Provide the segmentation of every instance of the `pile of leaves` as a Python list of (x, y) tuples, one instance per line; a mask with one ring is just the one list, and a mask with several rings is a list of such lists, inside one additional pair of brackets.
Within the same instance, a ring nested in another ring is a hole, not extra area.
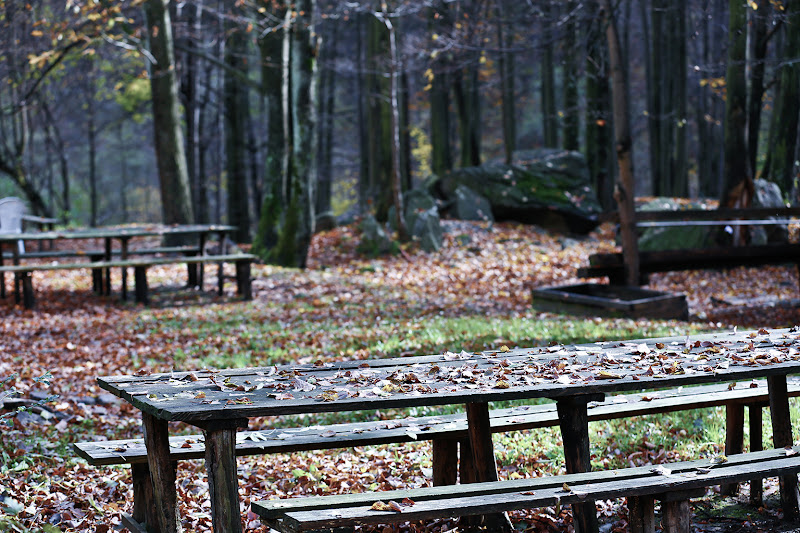
[[(518, 346), (664, 334), (728, 327), (783, 327), (800, 322), (796, 305), (789, 304), (798, 292), (796, 271), (785, 266), (723, 272), (698, 271), (653, 275), (650, 288), (687, 293), (692, 322), (559, 317), (531, 310), (531, 288), (576, 283), (576, 268), (587, 263), (589, 253), (614, 250), (612, 231), (608, 226), (582, 240), (551, 234), (533, 226), (445, 221), (445, 245), (439, 253), (427, 254), (410, 244), (393, 256), (367, 260), (356, 253), (359, 237), (353, 226), (316, 235), (307, 271), (297, 271), (261, 265), (254, 266), (254, 302), (237, 302), (231, 292), (223, 296), (181, 288), (186, 270), (178, 265), (151, 269), (154, 305), (147, 308), (92, 294), (89, 273), (81, 271), (34, 273), (38, 309), (29, 312), (14, 304), (11, 296), (0, 302), (0, 377), (16, 376), (4, 385), (35, 401), (54, 393), (58, 399), (11, 418), (13, 425), (0, 431), (0, 531), (109, 531), (120, 526), (120, 512), (129, 512), (132, 493), (128, 467), (89, 467), (70, 450), (70, 442), (136, 437), (141, 435), (139, 412), (105, 393), (94, 384), (97, 376), (206, 367), (252, 366), (282, 362), (347, 359)], [(241, 508), (247, 531), (266, 531), (250, 508), (250, 502), (268, 498), (423, 486), (430, 482), (430, 447), (427, 442), (350, 450), (256, 457), (240, 459)], [(697, 435), (697, 446), (718, 452), (718, 443), (705, 440), (692, 414), (658, 426), (640, 421), (642, 440), (622, 442), (613, 425), (598, 424), (593, 450), (598, 468), (680, 459), (673, 442)], [(498, 437), (497, 451), (503, 477), (544, 475), (564, 470), (556, 428)], [(178, 468), (178, 490), (185, 530), (210, 531), (207, 480), (202, 461), (183, 461)], [(568, 510), (547, 509), (514, 514), (519, 528), (530, 531), (565, 531), (571, 526)], [(624, 509), (612, 502), (598, 502), (612, 530), (624, 528)], [(444, 522), (433, 525), (408, 524), (399, 531), (449, 531), (457, 525)], [(519, 324), (544, 324), (548, 327), (534, 337), (517, 335)], [(472, 336), (469, 324), (461, 319), (489, 324), (489, 333)], [(445, 324), (454, 331), (439, 338), (431, 334), (431, 324)], [(282, 421), (264, 420), (264, 424), (311, 424), (317, 420)], [(215, 267), (207, 272), (208, 288), (216, 286)], [(47, 390), (35, 379), (52, 374)], [(193, 430), (176, 424), (175, 432)], [(389, 419), (395, 413), (376, 413)]]

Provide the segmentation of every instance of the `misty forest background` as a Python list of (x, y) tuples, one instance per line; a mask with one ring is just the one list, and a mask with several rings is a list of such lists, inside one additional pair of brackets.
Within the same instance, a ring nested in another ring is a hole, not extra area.
[[(800, 2), (769, 0), (430, 0), (426, 1), (230, 0), (56, 0), (0, 0), (0, 196), (23, 196), (35, 214), (57, 217), (70, 226), (135, 223), (228, 223), (239, 227), (235, 241), (249, 243), (276, 262), (301, 266), (319, 215), (345, 222), (370, 212), (383, 222), (406, 191), (450, 170), (494, 160), (510, 161), (515, 150), (549, 147), (580, 151), (585, 157), (602, 208), (612, 210), (618, 155), (629, 147), (615, 141), (614, 123), (629, 119), (635, 195), (715, 198), (723, 205), (746, 206), (756, 176), (778, 183), (790, 203), (797, 199), (797, 134), (800, 111)], [(612, 89), (615, 53), (623, 83)], [(612, 106), (614, 91), (623, 92), (619, 107)]]

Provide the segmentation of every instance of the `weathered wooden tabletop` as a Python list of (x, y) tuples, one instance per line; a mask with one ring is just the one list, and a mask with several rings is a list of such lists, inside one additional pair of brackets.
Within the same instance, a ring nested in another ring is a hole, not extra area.
[(800, 368), (800, 331), (774, 330), (770, 332), (726, 332), (686, 338), (669, 338), (510, 350), (424, 356), (377, 360), (279, 366), (213, 371), (206, 370), (97, 378), (101, 387), (128, 401), (141, 410), (162, 419), (201, 422), (218, 419), (319, 412), (482, 402), (542, 397), (557, 399), (561, 397), (737, 380), (798, 372)]

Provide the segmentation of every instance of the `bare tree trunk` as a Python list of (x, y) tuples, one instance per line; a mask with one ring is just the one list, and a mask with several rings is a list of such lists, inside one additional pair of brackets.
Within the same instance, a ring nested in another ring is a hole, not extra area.
[(395, 212), (398, 237), (401, 242), (406, 242), (410, 239), (406, 225), (404, 214), (403, 191), (403, 180), (401, 168), (401, 142), (399, 88), (399, 55), (397, 49), (396, 34), (395, 29), (385, 10), (381, 18), (387, 29), (389, 35), (390, 51), (390, 72), (391, 94), (390, 100), (391, 110), (392, 142), (392, 195)]

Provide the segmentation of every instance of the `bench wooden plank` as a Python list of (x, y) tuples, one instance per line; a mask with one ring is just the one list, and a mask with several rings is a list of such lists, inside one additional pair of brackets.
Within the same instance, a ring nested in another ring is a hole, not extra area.
[[(783, 449), (730, 456), (722, 465), (708, 459), (662, 465), (658, 468), (650, 466), (517, 480), (415, 489), (254, 502), (251, 508), (273, 527), (286, 531), (313, 531), (333, 527), (350, 527), (363, 524), (375, 524), (493, 513), (566, 504), (579, 504), (590, 496), (594, 499), (611, 499), (628, 496), (656, 496), (675, 491), (684, 491), (747, 479), (753, 475), (768, 477), (800, 471), (800, 450), (794, 448), (791, 456)], [(415, 504), (402, 507), (402, 512), (373, 510), (371, 505), (377, 501), (401, 503), (406, 498)]]

